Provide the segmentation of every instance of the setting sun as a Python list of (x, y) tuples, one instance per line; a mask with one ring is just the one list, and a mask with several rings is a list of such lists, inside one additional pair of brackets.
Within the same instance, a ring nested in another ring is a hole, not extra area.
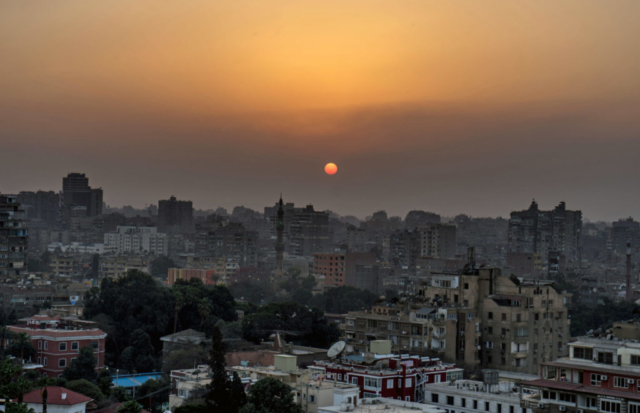
[(329, 164), (326, 164), (324, 169), (325, 171), (328, 175), (332, 175), (336, 174), (338, 169), (336, 164), (332, 163), (327, 163)]

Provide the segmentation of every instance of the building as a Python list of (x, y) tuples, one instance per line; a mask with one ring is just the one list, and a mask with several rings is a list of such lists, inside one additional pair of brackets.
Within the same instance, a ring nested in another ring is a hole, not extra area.
[(192, 369), (174, 370), (170, 371), (171, 390), (169, 397), (169, 406), (168, 410), (174, 411), (178, 407), (186, 403), (186, 400), (195, 393), (200, 394), (204, 394), (205, 388), (212, 380), (208, 373), (209, 369), (209, 365), (200, 365)]
[[(265, 207), (265, 218), (270, 225), (272, 237), (277, 238), (278, 226), (282, 224), (283, 240), (286, 249), (290, 255), (297, 256), (311, 256), (317, 252), (327, 252), (331, 250), (329, 231), (329, 212), (315, 211), (313, 205), (308, 205), (303, 208), (296, 208), (293, 203), (282, 204), (279, 202), (273, 207)], [(279, 219), (279, 210), (282, 209), (282, 220)]]
[(509, 252), (541, 253), (543, 262), (547, 263), (549, 259), (549, 250), (565, 256), (569, 262), (578, 262), (581, 258), (582, 211), (568, 211), (563, 201), (555, 209), (548, 211), (541, 211), (534, 200), (528, 210), (512, 212), (509, 222), (508, 239), (509, 243), (508, 248)]
[(18, 195), (18, 202), (24, 207), (26, 218), (33, 221), (41, 221), (49, 225), (53, 225), (56, 224), (59, 218), (60, 208), (60, 195), (53, 191), (39, 191), (35, 192), (21, 191)]
[[(58, 386), (47, 386), (47, 413), (85, 413), (87, 405), (92, 399), (86, 396)], [(27, 409), (33, 409), (34, 412), (39, 413), (43, 412), (43, 404), (42, 389), (39, 388), (23, 395), (23, 403), (27, 404)]]
[(311, 370), (307, 370), (304, 374), (298, 377), (295, 387), (295, 400), (300, 406), (303, 412), (308, 413), (318, 413), (319, 409), (321, 408), (334, 406), (334, 390), (336, 387), (349, 386), (352, 390), (352, 394), (349, 400), (349, 404), (353, 405), (357, 405), (359, 390), (357, 386), (349, 384), (337, 383), (325, 380), (325, 376)]
[(313, 275), (317, 278), (323, 279), (325, 287), (336, 287), (345, 285), (346, 259), (346, 253), (315, 253), (313, 256)]
[[(441, 408), (449, 413), (459, 412), (464, 413), (523, 413), (520, 406), (523, 393), (520, 388), (514, 382), (506, 381), (498, 381), (498, 371), (485, 371), (485, 381), (463, 380), (458, 380), (453, 383), (449, 382), (431, 383), (424, 385), (426, 402)], [(533, 391), (525, 393), (529, 395), (537, 394)], [(493, 381), (487, 380), (487, 377), (491, 377)]]
[(208, 244), (207, 252), (209, 256), (222, 258), (239, 263), (242, 266), (246, 266), (257, 267), (258, 263), (258, 233), (255, 231), (250, 231), (241, 223), (235, 222), (223, 221), (208, 232)]
[(117, 256), (104, 256), (100, 258), (100, 275), (103, 277), (124, 277), (129, 270), (136, 270), (146, 272), (148, 272), (149, 261), (144, 257), (139, 255), (119, 255)]
[(323, 407), (318, 409), (318, 413), (335, 413), (347, 411), (355, 413), (374, 413), (378, 412), (383, 413), (414, 413), (418, 412), (433, 413), (445, 413), (445, 411), (432, 405), (385, 398), (378, 398), (376, 399), (366, 399), (359, 401), (359, 404), (354, 406), (347, 402), (339, 403), (335, 400), (333, 406)]
[(116, 232), (104, 233), (104, 249), (105, 253), (118, 254), (130, 253), (137, 254), (146, 254), (167, 255), (169, 242), (167, 234), (157, 232), (157, 227), (152, 227), (117, 226)]
[(280, 276), (284, 271), (283, 265), (284, 259), (284, 252), (285, 248), (284, 241), (284, 213), (282, 197), (281, 196), (278, 205), (275, 227), (277, 235), (276, 236), (275, 253), (276, 251), (276, 270)]
[(424, 227), (420, 228), (421, 241), (420, 245), (422, 257), (430, 257), (448, 259), (453, 259), (456, 255), (456, 225), (438, 224), (431, 224)]
[(76, 173), (70, 173), (65, 177), (63, 177), (63, 185), (62, 200), (65, 208), (80, 212), (76, 212), (83, 216), (87, 216), (91, 217), (101, 215), (103, 207), (103, 192), (101, 188), (91, 188), (89, 185), (89, 180), (84, 174)]
[(640, 223), (630, 217), (623, 220), (622, 219), (612, 223), (611, 232), (611, 243), (612, 249), (622, 255), (626, 253), (627, 243), (631, 243), (632, 247), (636, 247), (640, 246)]
[(191, 329), (185, 329), (187, 330), (180, 331), (173, 334), (161, 337), (163, 347), (162, 351), (163, 359), (173, 351), (187, 348), (192, 345), (198, 345), (207, 341), (204, 333)]
[(163, 233), (173, 233), (177, 234), (182, 233), (193, 233), (195, 230), (193, 212), (193, 206), (191, 201), (179, 201), (173, 195), (169, 200), (160, 200), (158, 210), (158, 230)]
[(74, 358), (77, 358), (80, 349), (84, 347), (91, 347), (97, 360), (96, 373), (104, 367), (105, 341), (107, 334), (95, 327), (95, 322), (65, 318), (58, 319), (40, 316), (34, 316), (21, 325), (7, 327), (14, 333), (26, 333), (29, 337), (33, 346), (37, 350), (36, 362), (43, 365), (42, 372), (51, 377), (59, 377)]
[[(372, 398), (387, 398), (419, 403), (428, 402), (425, 398), (424, 387), (427, 383), (442, 382), (449, 382), (453, 380), (462, 379), (463, 371), (452, 364), (447, 364), (437, 359), (408, 355), (397, 356), (390, 354), (379, 354), (375, 351), (363, 355), (354, 354), (332, 361), (318, 361), (308, 368), (325, 375), (326, 380), (357, 385), (360, 390), (359, 398), (363, 399)], [(390, 350), (390, 343), (382, 344), (379, 348)]]
[(568, 412), (636, 413), (640, 408), (640, 346), (637, 342), (581, 337), (575, 342), (569, 344), (570, 350), (569, 357), (543, 363), (541, 370), (540, 379), (523, 382), (523, 386), (536, 390), (538, 394), (524, 397), (521, 403), (522, 408), (530, 409), (535, 413), (545, 413)]
[(540, 363), (565, 356), (568, 352), (569, 326), (568, 309), (571, 302), (571, 295), (561, 291), (550, 281), (528, 281), (514, 277), (504, 277), (498, 268), (485, 268), (475, 269), (471, 263), (460, 274), (434, 274), (420, 285), (418, 290), (410, 292), (417, 298), (397, 303), (381, 303), (373, 307), (371, 311), (350, 312), (346, 318), (345, 324), (340, 326), (343, 339), (357, 350), (362, 350), (373, 340), (391, 340), (394, 351), (438, 357), (471, 368), (483, 367), (530, 374), (538, 372)]
[(543, 271), (542, 258), (539, 253), (517, 252), (509, 252), (507, 255), (507, 265), (512, 273), (524, 277), (533, 277), (542, 275)]
[(183, 280), (187, 281), (193, 278), (200, 279), (204, 285), (215, 285), (216, 283), (215, 277), (216, 273), (215, 270), (184, 269), (174, 268), (170, 268), (168, 272), (168, 276), (167, 285), (170, 287), (174, 285), (177, 280)]
[(28, 232), (23, 219), (24, 213), (15, 195), (6, 195), (0, 194), (0, 276), (7, 278), (16, 278), (25, 274), (27, 270)]
[(631, 319), (626, 321), (614, 322), (612, 328), (610, 329), (611, 333), (615, 337), (620, 340), (640, 340), (640, 320), (636, 319)]
[(150, 372), (148, 373), (142, 373), (121, 375), (117, 374), (114, 376), (112, 376), (112, 387), (120, 387), (124, 388), (126, 394), (131, 397), (135, 399), (137, 389), (145, 383), (150, 380), (158, 380), (162, 378), (163, 374), (160, 372)]

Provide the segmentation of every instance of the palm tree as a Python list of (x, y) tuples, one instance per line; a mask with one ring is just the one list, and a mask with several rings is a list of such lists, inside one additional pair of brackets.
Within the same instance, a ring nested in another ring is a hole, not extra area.
[(23, 332), (17, 334), (12, 341), (13, 341), (13, 345), (16, 350), (19, 349), (20, 351), (20, 357), (23, 362), (24, 360), (24, 354), (25, 350), (32, 347), (31, 341), (29, 335)]
[(49, 386), (55, 384), (56, 380), (54, 378), (50, 378), (45, 376), (42, 376), (36, 383), (36, 385), (41, 387), (41, 394), (43, 406), (43, 410), (42, 413), (47, 413), (47, 403), (48, 393), (47, 386)]
[(211, 315), (212, 310), (212, 306), (209, 299), (205, 297), (198, 302), (197, 310), (201, 318), (201, 325), (200, 329), (202, 330), (205, 319), (210, 315)]

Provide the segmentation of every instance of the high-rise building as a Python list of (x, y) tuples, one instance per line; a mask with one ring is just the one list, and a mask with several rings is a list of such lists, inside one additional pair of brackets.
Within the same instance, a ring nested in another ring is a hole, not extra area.
[(283, 262), (284, 258), (283, 256), (285, 248), (284, 243), (284, 213), (282, 197), (280, 197), (279, 204), (277, 212), (277, 218), (275, 227), (277, 232), (277, 238), (275, 247), (276, 255), (276, 268), (280, 275), (283, 273)]
[(615, 251), (622, 255), (626, 253), (627, 243), (631, 243), (632, 247), (637, 248), (640, 244), (640, 223), (630, 218), (623, 220), (622, 219), (612, 223), (611, 234), (611, 245), (614, 251)]
[(456, 229), (455, 225), (437, 224), (429, 224), (420, 229), (421, 235), (421, 256), (426, 257), (443, 258), (450, 259), (455, 258), (456, 252)]
[(163, 200), (159, 201), (158, 216), (158, 231), (166, 233), (193, 233), (195, 230), (193, 212), (193, 206), (191, 201), (178, 201), (174, 195), (168, 200)]
[[(271, 234), (276, 236), (278, 231), (278, 225), (282, 225), (284, 247), (291, 256), (311, 256), (317, 252), (329, 252), (331, 248), (329, 232), (329, 213), (322, 211), (315, 211), (312, 205), (308, 205), (303, 208), (296, 208), (293, 203), (282, 204), (278, 203), (273, 207), (265, 207), (265, 218), (269, 223), (271, 227)], [(279, 209), (282, 209), (282, 220), (278, 219)]]
[(168, 251), (168, 236), (162, 233), (158, 233), (156, 227), (118, 226), (116, 232), (104, 233), (104, 249), (105, 253), (121, 254), (126, 253), (167, 255)]
[(249, 231), (242, 223), (236, 222), (223, 221), (208, 232), (208, 255), (221, 258), (238, 263), (241, 266), (247, 266), (256, 267), (258, 263), (257, 240), (259, 234), (255, 231)]
[(59, 217), (60, 203), (60, 195), (53, 191), (43, 191), (31, 192), (23, 191), (18, 194), (18, 201), (22, 206), (25, 211), (25, 219), (41, 221), (47, 224), (52, 225), (56, 223)]
[(74, 216), (82, 215), (91, 217), (101, 215), (103, 206), (103, 192), (101, 188), (91, 188), (89, 185), (89, 180), (84, 174), (76, 173), (70, 173), (65, 177), (63, 177), (63, 194), (62, 198), (65, 208), (74, 210)]
[(27, 270), (28, 230), (25, 226), (23, 219), (24, 213), (19, 203), (16, 195), (6, 195), (0, 194), (0, 276), (16, 277), (24, 274)]
[(541, 211), (534, 200), (528, 210), (512, 212), (509, 222), (509, 230), (508, 237), (509, 243), (508, 252), (515, 252), (540, 253), (544, 264), (549, 262), (549, 252), (553, 251), (566, 257), (567, 262), (578, 262), (581, 258), (581, 245), (582, 215), (581, 211), (575, 211), (567, 210), (563, 201), (555, 209), (548, 211)]

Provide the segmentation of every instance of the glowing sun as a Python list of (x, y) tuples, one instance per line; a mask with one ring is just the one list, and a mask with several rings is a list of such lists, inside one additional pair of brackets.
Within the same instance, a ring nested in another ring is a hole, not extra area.
[(333, 163), (329, 163), (327, 164), (326, 164), (324, 169), (327, 175), (333, 175), (337, 173), (338, 169), (337, 165)]

